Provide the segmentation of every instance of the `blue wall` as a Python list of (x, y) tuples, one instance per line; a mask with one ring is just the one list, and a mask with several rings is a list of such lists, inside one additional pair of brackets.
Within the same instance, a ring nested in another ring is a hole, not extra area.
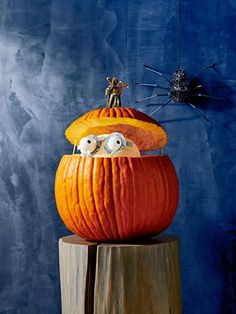
[[(0, 313), (47, 314), (60, 313), (60, 295), (58, 269), (58, 253), (57, 244), (59, 237), (69, 234), (58, 216), (54, 200), (54, 175), (62, 154), (71, 152), (71, 148), (63, 136), (65, 128), (78, 116), (95, 107), (104, 104), (105, 76), (115, 75), (130, 83), (137, 81), (161, 82), (154, 73), (148, 73), (143, 67), (143, 63), (171, 73), (179, 62), (191, 75), (214, 61), (218, 63), (217, 70), (210, 70), (200, 76), (211, 94), (224, 95), (229, 99), (225, 102), (202, 102), (198, 105), (208, 116), (211, 122), (207, 124), (187, 105), (170, 105), (161, 111), (156, 117), (169, 132), (169, 144), (166, 150), (174, 162), (180, 179), (181, 199), (174, 223), (168, 232), (179, 236), (181, 244), (182, 288), (184, 314), (205, 314), (236, 313), (233, 287), (236, 277), (233, 250), (236, 218), (235, 157), (236, 107), (235, 103), (236, 47), (235, 39), (236, 19), (236, 0), (180, 1), (179, 40), (177, 34), (177, 1), (135, 0), (88, 0), (84, 1), (72, 0), (1, 0), (0, 5), (0, 203)], [(155, 90), (132, 86), (126, 93), (123, 102), (129, 105), (134, 104), (134, 100), (151, 95)], [(149, 114), (156, 108), (154, 99), (154, 106), (134, 105)]]

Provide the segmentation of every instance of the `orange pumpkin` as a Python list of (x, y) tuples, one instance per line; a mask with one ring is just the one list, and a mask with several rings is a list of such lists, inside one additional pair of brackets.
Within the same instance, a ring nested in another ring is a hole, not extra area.
[[(56, 201), (59, 213), (66, 226), (74, 233), (89, 240), (106, 241), (116, 241), (158, 234), (171, 224), (178, 204), (179, 193), (178, 188), (178, 181), (174, 167), (168, 156), (154, 155), (149, 155), (138, 157), (115, 157), (111, 158), (91, 157), (85, 157), (78, 155), (64, 155), (57, 170), (55, 185), (55, 191)], [(118, 131), (131, 140), (137, 145), (140, 151), (150, 150), (162, 148), (166, 144), (167, 135), (164, 129), (154, 120), (143, 113), (131, 108), (104, 108), (94, 110), (77, 119), (66, 131), (66, 136), (71, 143), (79, 142), (81, 138), (90, 134), (105, 134)]]

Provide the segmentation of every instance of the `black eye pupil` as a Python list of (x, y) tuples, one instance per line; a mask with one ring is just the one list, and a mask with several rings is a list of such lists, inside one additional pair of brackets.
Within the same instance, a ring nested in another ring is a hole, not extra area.
[(120, 141), (117, 141), (117, 144), (120, 144)]
[(90, 145), (91, 141), (92, 140), (87, 140), (87, 144), (88, 142)]

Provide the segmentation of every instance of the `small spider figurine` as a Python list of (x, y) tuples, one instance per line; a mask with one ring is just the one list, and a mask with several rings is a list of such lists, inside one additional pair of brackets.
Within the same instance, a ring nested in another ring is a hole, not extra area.
[(160, 96), (168, 96), (169, 100), (165, 103), (159, 106), (150, 116), (152, 116), (161, 109), (171, 102), (176, 103), (186, 103), (199, 113), (206, 121), (210, 121), (192, 102), (193, 98), (198, 97), (202, 97), (219, 100), (225, 100), (224, 98), (220, 97), (213, 96), (201, 93), (203, 89), (203, 85), (196, 85), (196, 83), (194, 87), (193, 81), (196, 76), (201, 73), (207, 71), (207, 70), (216, 66), (216, 63), (209, 65), (194, 75), (188, 80), (186, 71), (182, 68), (178, 67), (172, 75), (172, 79), (169, 79), (162, 73), (148, 66), (144, 65), (146, 69), (155, 73), (162, 77), (169, 83), (169, 87), (165, 87), (158, 84), (153, 84), (137, 83), (135, 84), (141, 86), (156, 87), (166, 91), (166, 93), (160, 94), (156, 94), (146, 98), (136, 101), (136, 104), (152, 98)]

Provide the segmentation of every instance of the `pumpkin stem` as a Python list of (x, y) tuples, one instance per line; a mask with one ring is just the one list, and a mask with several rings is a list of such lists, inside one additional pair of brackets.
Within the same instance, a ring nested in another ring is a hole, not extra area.
[(107, 77), (107, 80), (109, 84), (108, 88), (106, 88), (105, 93), (105, 94), (107, 97), (107, 103), (106, 107), (108, 108), (121, 107), (121, 98), (120, 96), (124, 89), (128, 87), (130, 85), (128, 84), (127, 84), (122, 81), (121, 81), (115, 77), (111, 78), (112, 77)]

